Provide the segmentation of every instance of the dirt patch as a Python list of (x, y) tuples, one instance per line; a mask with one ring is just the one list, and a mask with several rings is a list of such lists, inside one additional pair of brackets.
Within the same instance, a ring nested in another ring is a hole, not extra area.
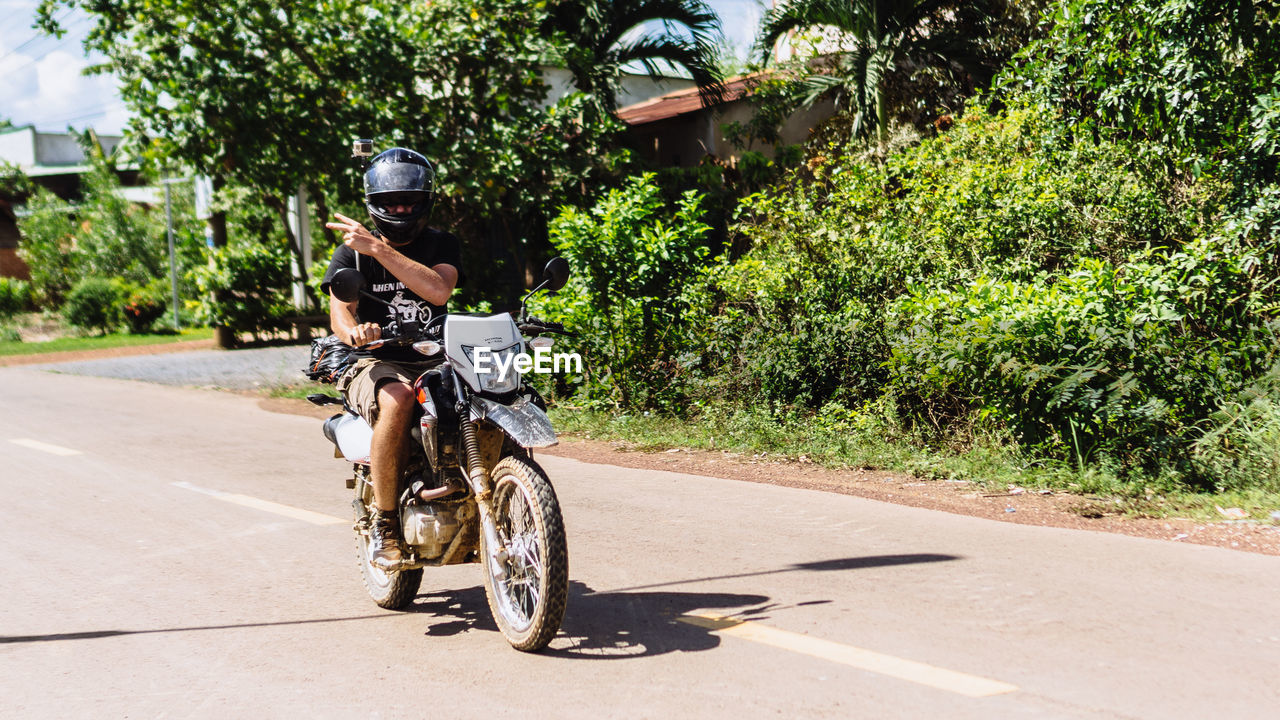
[[(679, 450), (641, 452), (621, 443), (563, 437), (560, 445), (540, 452), (586, 462), (640, 469), (661, 470), (839, 493), (909, 506), (1022, 524), (1118, 533), (1147, 538), (1206, 545), (1280, 556), (1280, 527), (1251, 521), (1201, 522), (1180, 518), (1160, 519), (1124, 516), (1115, 502), (1104, 498), (1013, 488), (1007, 493), (997, 493), (966, 482), (925, 480), (908, 475), (863, 469), (837, 470), (801, 462), (775, 460), (726, 452)], [(260, 407), (273, 412), (299, 414), (322, 419), (333, 415), (334, 407), (317, 407), (304, 400), (271, 398), (258, 401)]]
[(1251, 521), (1201, 522), (1180, 518), (1146, 518), (1123, 515), (1114, 501), (1103, 498), (1017, 488), (1001, 494), (963, 481), (926, 480), (909, 475), (862, 469), (837, 470), (807, 463), (766, 459), (726, 452), (689, 450), (645, 452), (628, 449), (624, 443), (564, 438), (560, 445), (542, 452), (584, 461), (641, 469), (657, 469), (838, 493), (921, 508), (1023, 524), (1117, 533), (1147, 538), (1207, 545), (1280, 556), (1280, 527)]

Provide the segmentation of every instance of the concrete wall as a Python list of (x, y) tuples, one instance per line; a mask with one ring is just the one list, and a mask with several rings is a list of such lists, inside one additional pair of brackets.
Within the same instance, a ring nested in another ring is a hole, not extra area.
[[(29, 126), (0, 132), (0, 160), (18, 165), (25, 171), (38, 171), (42, 168), (62, 166), (77, 166), (86, 164), (87, 160), (75, 136), (65, 133), (39, 133)], [(123, 139), (119, 136), (101, 135), (98, 139), (107, 154), (111, 154)]]
[(34, 129), (29, 127), (0, 131), (0, 161), (4, 161), (26, 168), (33, 166), (36, 161), (35, 150), (36, 146)]
[[(627, 74), (620, 79), (620, 86), (617, 97), (617, 107), (624, 107), (682, 89), (694, 87), (693, 81), (681, 78), (667, 78), (655, 79), (647, 76)], [(548, 95), (541, 107), (549, 107), (576, 90), (572, 75), (567, 69), (556, 67), (543, 67), (542, 78), (549, 88)]]
[[(626, 133), (628, 146), (650, 162), (662, 166), (692, 166), (698, 164), (708, 153), (717, 156), (720, 160), (736, 165), (743, 151), (734, 146), (724, 137), (723, 126), (731, 122), (746, 123), (753, 117), (755, 110), (749, 98), (726, 103), (715, 111), (702, 110), (632, 127)], [(834, 104), (828, 101), (798, 111), (790, 116), (779, 132), (784, 145), (803, 143), (817, 125), (834, 114)], [(757, 144), (748, 148), (772, 158), (776, 153), (775, 146)]]

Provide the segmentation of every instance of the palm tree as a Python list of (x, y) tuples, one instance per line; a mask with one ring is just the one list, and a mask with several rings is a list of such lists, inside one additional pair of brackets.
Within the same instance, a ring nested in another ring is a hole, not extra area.
[(1001, 61), (993, 56), (987, 39), (998, 20), (1007, 14), (1011, 0), (788, 0), (765, 15), (756, 45), (759, 58), (767, 62), (778, 40), (792, 31), (829, 27), (839, 32), (840, 50), (823, 58), (803, 80), (804, 102), (808, 105), (832, 90), (845, 97), (854, 113), (854, 133), (864, 135), (875, 129), (882, 149), (887, 143), (889, 103), (887, 87), (891, 75), (927, 69), (948, 74), (968, 73), (980, 86), (988, 83)]
[[(600, 111), (610, 112), (616, 109), (617, 82), (625, 65), (638, 64), (651, 76), (661, 77), (665, 66), (683, 69), (696, 83), (705, 102), (709, 104), (719, 101), (723, 91), (723, 77), (717, 63), (717, 49), (721, 31), (719, 17), (701, 0), (557, 0), (551, 7), (543, 31), (562, 35), (563, 58), (577, 88), (592, 98)], [(651, 29), (637, 35), (642, 26), (659, 24), (662, 30)]]

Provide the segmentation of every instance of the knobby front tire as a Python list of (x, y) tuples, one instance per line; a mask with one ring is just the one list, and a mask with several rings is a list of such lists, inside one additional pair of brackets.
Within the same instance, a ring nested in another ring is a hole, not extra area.
[(493, 617), (500, 630), (512, 646), (519, 650), (532, 652), (544, 648), (558, 633), (565, 612), (568, 592), (568, 569), (567, 546), (563, 521), (554, 489), (541, 468), (530, 460), (507, 457), (498, 462), (491, 475), (493, 491), (492, 503), (499, 540), (506, 547), (505, 578), (496, 577), (491, 566), (489, 548), (482, 548), (486, 593)]

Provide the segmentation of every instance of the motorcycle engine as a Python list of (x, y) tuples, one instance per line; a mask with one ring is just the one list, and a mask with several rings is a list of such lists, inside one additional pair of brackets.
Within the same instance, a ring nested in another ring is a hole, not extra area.
[(425, 559), (436, 559), (442, 555), (459, 530), (460, 524), (452, 508), (432, 503), (421, 503), (402, 508), (402, 528), (406, 543), (414, 547), (418, 554)]

